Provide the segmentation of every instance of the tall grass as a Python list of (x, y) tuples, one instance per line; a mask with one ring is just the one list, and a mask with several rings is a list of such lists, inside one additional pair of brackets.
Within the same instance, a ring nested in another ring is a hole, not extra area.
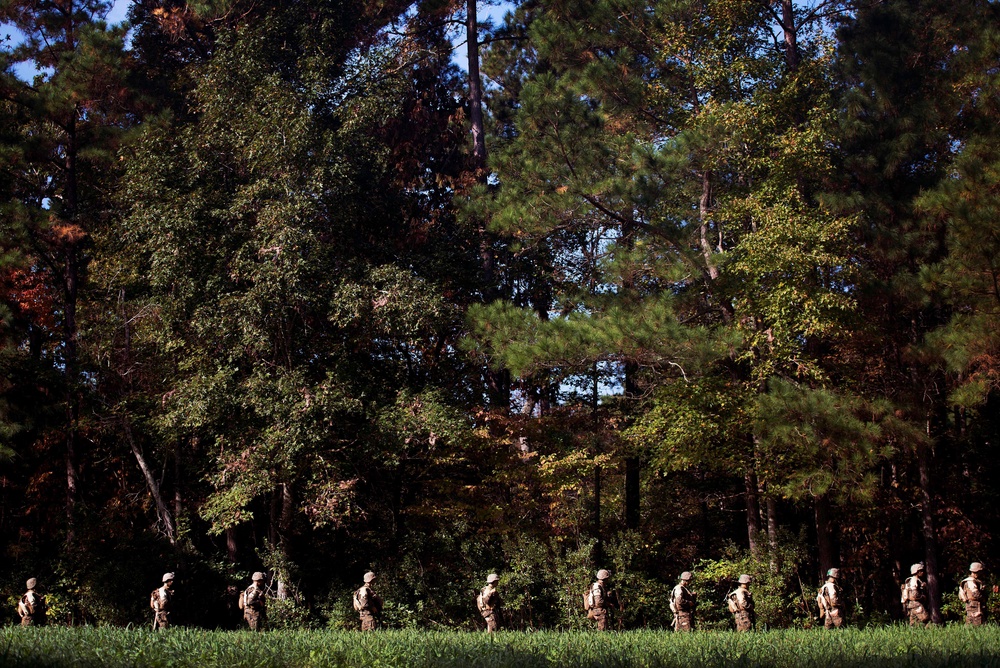
[(683, 635), (654, 631), (599, 634), (592, 632), (501, 633), (496, 636), (458, 632), (388, 631), (369, 634), (328, 631), (278, 631), (261, 634), (207, 631), (179, 628), (159, 633), (147, 630), (105, 627), (0, 629), (0, 666), (39, 667), (235, 667), (424, 667), (428, 668), (561, 667), (764, 667), (787, 668), (892, 667), (1000, 667), (1000, 627), (990, 626), (977, 629), (953, 626), (926, 630), (897, 627), (827, 631), (786, 630), (760, 633), (704, 632)]

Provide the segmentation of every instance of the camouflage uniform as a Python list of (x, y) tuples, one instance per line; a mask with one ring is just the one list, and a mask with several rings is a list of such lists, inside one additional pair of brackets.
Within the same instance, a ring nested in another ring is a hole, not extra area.
[(744, 574), (740, 576), (739, 583), (741, 585), (728, 596), (728, 603), (730, 610), (734, 616), (735, 627), (738, 632), (745, 632), (753, 630), (755, 619), (754, 610), (755, 604), (751, 593), (747, 587), (751, 580), (749, 575)]
[(924, 572), (923, 564), (914, 564), (911, 568), (911, 577), (906, 580), (903, 586), (902, 600), (905, 606), (911, 626), (929, 626), (930, 616), (926, 606), (927, 601), (926, 584), (921, 576)]
[(252, 577), (253, 583), (240, 596), (240, 607), (243, 611), (244, 618), (252, 631), (262, 631), (266, 623), (266, 593), (263, 585), (264, 575), (260, 572), (255, 572)]
[(364, 585), (354, 592), (353, 601), (355, 610), (359, 612), (362, 631), (372, 631), (377, 628), (382, 609), (382, 599), (375, 593), (370, 584), (376, 577), (373, 572), (367, 572), (364, 577)]
[(827, 572), (827, 580), (820, 589), (817, 596), (817, 603), (824, 622), (824, 629), (841, 628), (844, 622), (842, 603), (843, 596), (841, 587), (836, 583), (839, 576), (839, 569), (833, 568)]
[(960, 583), (959, 592), (959, 598), (965, 604), (966, 612), (966, 625), (979, 626), (983, 624), (983, 613), (982, 604), (985, 592), (978, 575), (983, 567), (981, 563), (975, 562), (970, 566), (970, 576)]
[(34, 591), (37, 583), (36, 578), (30, 578), (26, 583), (26, 592), (20, 599), (17, 607), (21, 626), (45, 625), (46, 621), (46, 605), (44, 597)]
[(597, 631), (605, 631), (608, 627), (610, 609), (617, 607), (617, 595), (612, 591), (608, 590), (606, 581), (610, 578), (610, 572), (602, 568), (597, 574), (597, 581), (592, 584), (587, 598), (588, 612), (588, 617), (596, 622)]
[(694, 612), (696, 605), (695, 595), (685, 585), (692, 580), (692, 575), (689, 571), (681, 574), (681, 580), (672, 591), (669, 606), (674, 616), (673, 625), (674, 630), (680, 632), (688, 632), (694, 629)]
[(174, 573), (165, 573), (162, 579), (163, 584), (160, 588), (153, 590), (150, 596), (150, 606), (154, 612), (153, 630), (159, 630), (169, 628), (170, 622), (169, 618), (171, 610), (171, 603), (173, 595), (173, 587)]
[(488, 574), (486, 586), (482, 589), (477, 597), (477, 606), (487, 625), (486, 633), (495, 633), (498, 629), (498, 621), (499, 613), (502, 603), (501, 598), (496, 588), (496, 584), (499, 579), (497, 574)]

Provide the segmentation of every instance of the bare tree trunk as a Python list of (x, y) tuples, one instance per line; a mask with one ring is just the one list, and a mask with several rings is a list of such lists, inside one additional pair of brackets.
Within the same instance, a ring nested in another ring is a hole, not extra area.
[(145, 478), (147, 486), (154, 501), (159, 519), (163, 522), (170, 544), (176, 546), (177, 539), (175, 523), (168, 506), (161, 492), (161, 488), (141, 450), (134, 438), (128, 420), (123, 418), (123, 429), (139, 467)]
[[(927, 579), (928, 599), (928, 605), (932, 620), (934, 624), (942, 624), (942, 619), (940, 608), (940, 584), (938, 578), (937, 547), (937, 540), (933, 514), (932, 496), (931, 492), (930, 455), (928, 446), (922, 444), (917, 447), (917, 454), (921, 501), (921, 525), (925, 548), (925, 567)], [(930, 430), (930, 421), (928, 421), (928, 433)]]
[[(627, 456), (624, 462), (625, 483), (624, 496), (625, 524), (628, 529), (635, 530), (639, 529), (641, 517), (641, 459), (637, 456)], [(624, 392), (630, 406), (639, 394), (636, 376), (638, 372), (638, 365), (633, 362), (627, 362), (624, 367), (625, 373)], [(632, 290), (634, 286), (632, 280), (625, 280), (625, 290)]]
[(825, 576), (826, 572), (837, 565), (838, 561), (833, 533), (833, 526), (831, 520), (831, 511), (829, 498), (825, 494), (816, 498), (814, 504), (814, 512), (816, 528), (819, 565), (821, 578)]
[(719, 271), (713, 258), (714, 250), (708, 236), (713, 193), (712, 182), (712, 173), (709, 169), (702, 172), (702, 192), (699, 203), (700, 240), (702, 248), (702, 252), (710, 278), (714, 281), (719, 278)]
[(175, 468), (174, 473), (174, 517), (179, 521), (182, 515), (182, 506), (183, 504), (182, 491), (181, 461), (183, 449), (183, 440), (178, 440), (177, 447), (174, 459)]
[[(469, 71), (469, 97), (470, 117), (473, 139), (473, 161), (475, 170), (485, 172), (487, 160), (482, 103), (482, 83), (480, 74), (477, 11), (477, 0), (467, 0), (467, 15), (466, 19), (468, 67)], [(481, 178), (485, 178), (485, 174), (480, 174)]]
[(758, 539), (761, 533), (761, 528), (758, 482), (755, 472), (751, 470), (746, 473), (744, 478), (746, 506), (746, 516), (749, 546), (750, 551), (752, 556), (757, 557), (761, 554)]
[(230, 563), (235, 563), (237, 558), (238, 548), (235, 529), (232, 527), (228, 527), (225, 529), (225, 533), (227, 552), (227, 558)]
[[(280, 514), (278, 520), (278, 548), (281, 552), (283, 565), (289, 563), (290, 553), (290, 533), (294, 508), (294, 497), (292, 488), (289, 483), (281, 483), (278, 489), (280, 496)], [(277, 575), (276, 594), (277, 598), (283, 600), (290, 598), (290, 588), (287, 579), (289, 574), (282, 569)]]
[[(67, 490), (66, 510), (67, 520), (66, 544), (75, 543), (75, 521), (79, 482), (76, 445), (80, 406), (76, 378), (78, 371), (78, 329), (76, 318), (79, 284), (79, 240), (72, 231), (66, 238), (64, 277), (64, 346), (67, 395), (66, 458)], [(65, 160), (66, 184), (64, 195), (66, 219), (71, 225), (75, 224), (78, 206), (76, 121), (74, 116), (66, 128), (67, 135)], [(66, 38), (73, 43), (68, 33)]]
[(770, 568), (773, 573), (777, 573), (781, 565), (779, 552), (778, 533), (777, 500), (769, 494), (766, 499), (767, 530), (770, 558)]
[(799, 68), (800, 58), (797, 43), (797, 29), (794, 18), (794, 4), (793, 0), (782, 0), (782, 26), (784, 39), (785, 61), (790, 73), (795, 71)]

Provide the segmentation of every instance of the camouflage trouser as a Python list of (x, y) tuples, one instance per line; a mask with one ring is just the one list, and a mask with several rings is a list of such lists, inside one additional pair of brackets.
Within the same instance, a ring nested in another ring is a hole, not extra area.
[(977, 626), (981, 626), (983, 623), (983, 616), (981, 604), (977, 601), (970, 601), (966, 603), (966, 625)]
[(737, 611), (734, 615), (736, 630), (740, 632), (753, 631), (753, 621), (751, 613), (748, 611)]
[(689, 612), (677, 612), (675, 615), (675, 619), (674, 630), (678, 632), (688, 632), (693, 630), (694, 622), (693, 613)]
[(602, 608), (592, 608), (590, 612), (590, 616), (596, 623), (598, 631), (606, 631), (607, 627), (608, 617), (607, 610)]
[(244, 617), (252, 631), (262, 631), (265, 623), (265, 616), (263, 612), (248, 608), (244, 610)]
[(824, 617), (824, 626), (826, 629), (837, 628), (841, 628), (844, 622), (840, 608), (827, 609), (825, 616)]
[(910, 626), (925, 626), (929, 624), (930, 616), (923, 604), (917, 601), (910, 601), (907, 606), (909, 621)]
[(377, 626), (377, 621), (372, 613), (368, 611), (360, 611), (359, 616), (360, 616), (361, 628), (362, 631), (374, 631)]
[(154, 623), (154, 629), (165, 629), (169, 627), (169, 612), (159, 611), (155, 612)]
[(486, 631), (489, 633), (495, 633), (498, 629), (498, 624), (495, 612), (489, 611), (490, 612), (482, 614), (487, 625)]

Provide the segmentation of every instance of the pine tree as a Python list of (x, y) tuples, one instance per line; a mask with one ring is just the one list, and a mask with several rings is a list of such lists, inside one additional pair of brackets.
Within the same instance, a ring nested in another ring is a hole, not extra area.
[(16, 78), (10, 70), (4, 73), (4, 102), (18, 108), (22, 118), (16, 160), (6, 165), (17, 185), (7, 202), (9, 231), (5, 241), (16, 248), (31, 249), (30, 271), (49, 282), (57, 303), (55, 328), (42, 335), (59, 341), (51, 350), (62, 372), (65, 419), (62, 427), (65, 459), (67, 540), (72, 543), (79, 490), (79, 424), (86, 363), (81, 358), (81, 295), (86, 291), (89, 236), (106, 216), (108, 180), (111, 175), (115, 145), (127, 121), (123, 27), (108, 27), (103, 20), (110, 3), (93, 0), (74, 0), (66, 2), (7, 2), (1, 7), (0, 19), (17, 29), (22, 39), (5, 54), (8, 62), (21, 64), (38, 72), (31, 83)]

